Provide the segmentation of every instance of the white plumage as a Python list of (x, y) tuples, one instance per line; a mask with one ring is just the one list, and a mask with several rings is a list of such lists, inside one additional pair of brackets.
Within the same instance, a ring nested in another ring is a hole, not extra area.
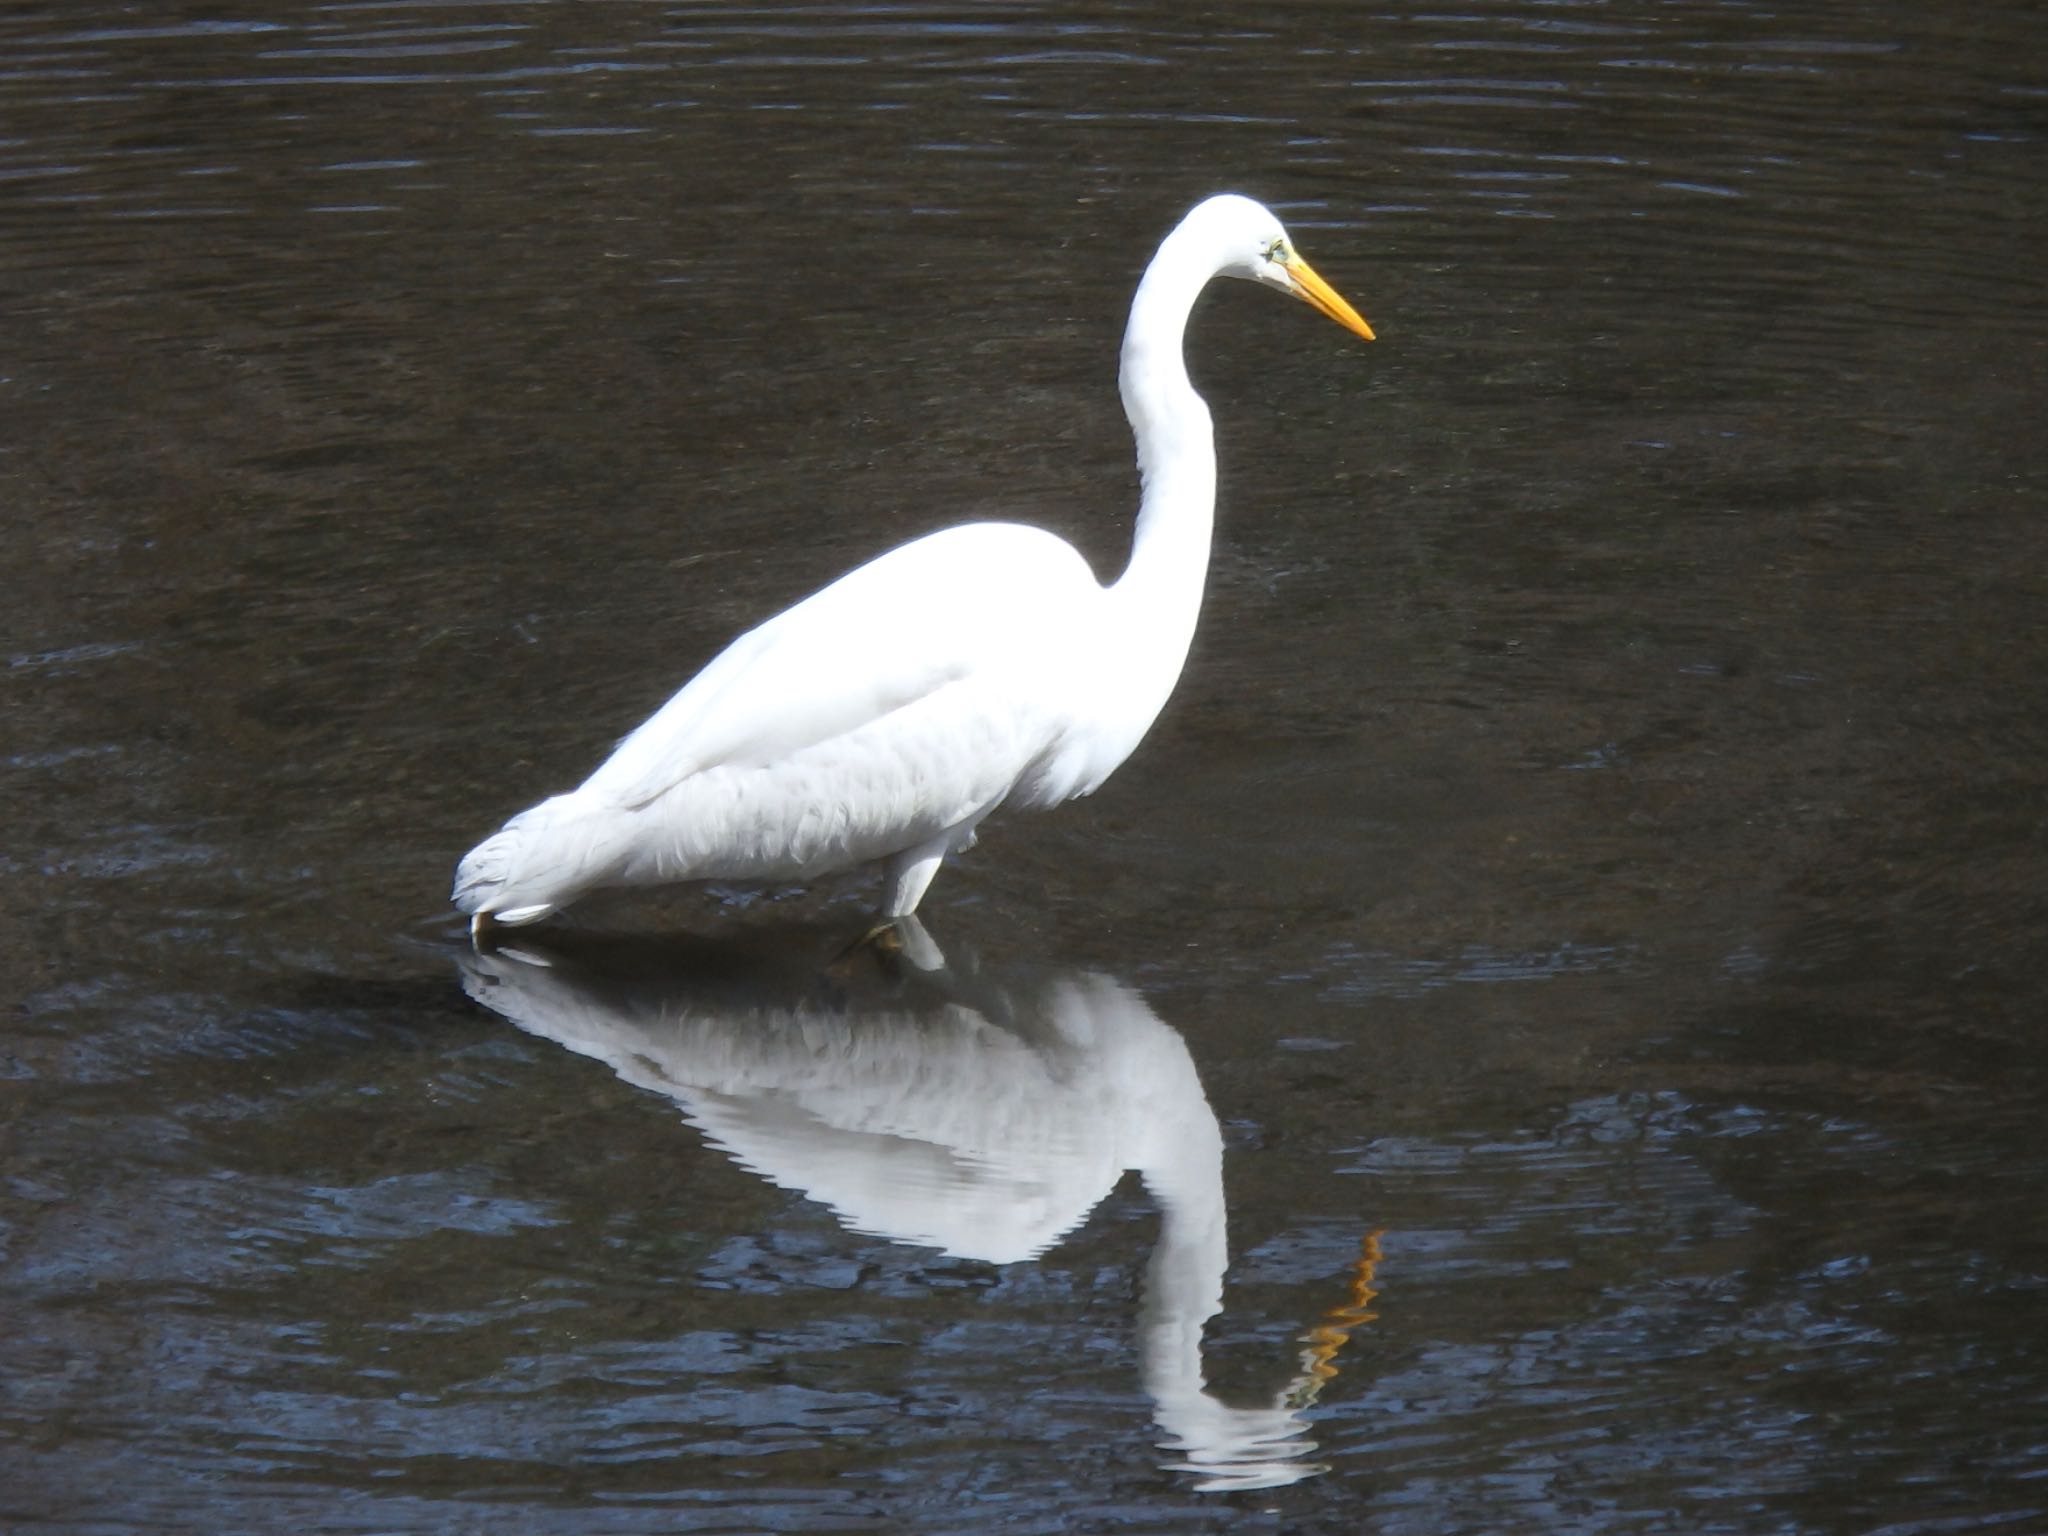
[(1257, 280), (1303, 299), (1367, 340), (1372, 331), (1294, 252), (1278, 219), (1256, 201), (1228, 194), (1200, 203), (1163, 242), (1140, 283), (1124, 340), (1119, 385), (1137, 443), (1143, 487), (1131, 560), (1121, 579), (1104, 587), (1074, 548), (1042, 529), (1000, 522), (949, 527), (888, 552), (735, 640), (578, 787), (516, 816), (461, 860), (453, 900), (479, 924), (535, 922), (596, 888), (694, 881), (799, 882), (886, 859), (889, 868), (881, 913), (891, 920), (912, 913), (945, 856), (971, 842), (978, 823), (1000, 804), (1042, 808), (1094, 790), (1131, 752), (1162, 708), (1186, 659), (1206, 576), (1215, 493), (1214, 431), (1184, 368), (1182, 338), (1195, 297), (1218, 274)]

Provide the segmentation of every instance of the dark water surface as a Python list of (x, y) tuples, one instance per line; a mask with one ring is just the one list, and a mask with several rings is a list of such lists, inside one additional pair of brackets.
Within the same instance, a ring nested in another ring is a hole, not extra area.
[[(17, 5), (0, 12), (0, 505), (5, 505), (0, 953), (0, 1522), (15, 1531), (1920, 1532), (2048, 1530), (2048, 1067), (2048, 436), (2048, 22), (2032, 3), (917, 8), (174, 2)], [(1374, 347), (1235, 284), (1198, 313), (1189, 353), (1218, 418), (1225, 481), (1210, 603), (1183, 688), (1141, 753), (1092, 802), (994, 825), (925, 903), (941, 970), (835, 955), (872, 889), (855, 881), (773, 903), (692, 894), (590, 912), (584, 926), (692, 933), (468, 959), (442, 903), (453, 858), (506, 814), (569, 783), (735, 630), (902, 537), (978, 514), (1042, 520), (1114, 570), (1135, 492), (1112, 376), (1124, 305), (1153, 244), (1189, 202), (1226, 186), (1262, 195), (1382, 333)]]

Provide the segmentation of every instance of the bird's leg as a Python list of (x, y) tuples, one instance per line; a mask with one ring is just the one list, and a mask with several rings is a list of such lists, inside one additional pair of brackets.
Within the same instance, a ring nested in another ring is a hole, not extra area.
[(896, 920), (912, 914), (938, 871), (945, 856), (955, 845), (955, 832), (951, 829), (923, 843), (898, 853), (889, 862), (879, 927), (891, 926)]
[[(884, 897), (875, 922), (842, 953), (842, 958), (856, 950), (870, 946), (887, 953), (903, 953), (906, 947), (905, 936), (899, 930), (908, 924), (922, 938), (923, 931), (914, 918), (914, 911), (947, 855), (956, 845), (957, 829), (950, 830), (893, 856), (886, 871)], [(931, 947), (929, 939), (924, 936), (924, 944)]]
[(946, 970), (948, 963), (944, 954), (915, 914), (898, 919), (894, 926), (895, 952), (904, 961), (919, 972), (930, 973)]

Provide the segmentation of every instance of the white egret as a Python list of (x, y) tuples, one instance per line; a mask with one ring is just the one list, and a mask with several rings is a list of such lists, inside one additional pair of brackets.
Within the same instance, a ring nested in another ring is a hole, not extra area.
[(1001, 804), (1044, 808), (1093, 791), (1128, 757), (1163, 707), (1184, 665), (1203, 591), (1212, 533), (1216, 474), (1212, 418), (1184, 368), (1182, 338), (1195, 298), (1216, 275), (1255, 280), (1301, 299), (1368, 341), (1372, 329), (1297, 253), (1278, 218), (1258, 202), (1228, 193), (1199, 203), (1163, 241), (1138, 285), (1121, 351), (1120, 394), (1136, 440), (1142, 490), (1130, 560), (1121, 578), (1103, 586), (1071, 545), (1038, 527), (990, 521), (947, 528), (893, 549), (738, 638), (635, 731), (579, 787), (520, 813), (461, 860), (452, 899), (474, 925), (534, 923), (598, 888), (713, 880), (747, 883), (799, 882), (886, 859), (883, 920), (911, 914), (946, 856), (972, 843), (978, 824)]

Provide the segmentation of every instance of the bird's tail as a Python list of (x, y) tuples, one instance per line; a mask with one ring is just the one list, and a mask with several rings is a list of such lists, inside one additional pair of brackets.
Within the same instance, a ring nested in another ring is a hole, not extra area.
[(594, 807), (576, 793), (551, 798), (518, 815), (464, 856), (457, 868), (451, 900), (460, 911), (513, 926), (539, 921), (606, 880), (621, 863), (629, 837), (621, 822), (631, 819), (631, 812)]

